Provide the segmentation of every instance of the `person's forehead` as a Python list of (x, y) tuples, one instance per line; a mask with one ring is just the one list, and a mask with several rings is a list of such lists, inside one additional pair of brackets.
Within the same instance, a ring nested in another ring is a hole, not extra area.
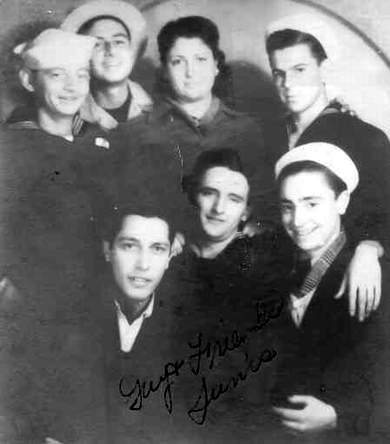
[(272, 66), (273, 65), (285, 65), (287, 66), (292, 65), (296, 65), (300, 63), (317, 62), (308, 44), (304, 43), (300, 43), (295, 45), (273, 51), (270, 56)]
[(94, 37), (99, 37), (103, 38), (110, 37), (117, 35), (121, 35), (128, 36), (128, 31), (125, 26), (113, 17), (103, 17), (95, 20), (89, 30), (87, 34)]
[(307, 199), (313, 197), (327, 197), (335, 194), (330, 186), (324, 173), (320, 171), (303, 171), (289, 176), (283, 179), (280, 189), (282, 198), (294, 200), (298, 200)]
[(76, 73), (80, 71), (87, 70), (89, 71), (89, 64), (87, 63), (65, 63), (64, 61), (64, 64), (58, 64), (52, 67), (49, 67), (44, 69), (36, 70), (37, 73), (45, 74), (49, 74), (55, 71), (60, 71), (61, 73), (68, 74)]
[(242, 173), (238, 171), (234, 171), (226, 167), (221, 167), (217, 166), (209, 169), (204, 174), (201, 182), (201, 186), (208, 186), (222, 190), (240, 190), (247, 193), (249, 187), (248, 182), (246, 178)]
[(133, 238), (145, 243), (162, 242), (167, 242), (169, 238), (169, 230), (168, 223), (164, 220), (158, 217), (146, 217), (139, 215), (128, 215), (123, 218), (121, 229), (116, 238)]
[(207, 44), (199, 37), (178, 37), (174, 42), (170, 51), (171, 54), (176, 53), (199, 52), (211, 52), (211, 50)]

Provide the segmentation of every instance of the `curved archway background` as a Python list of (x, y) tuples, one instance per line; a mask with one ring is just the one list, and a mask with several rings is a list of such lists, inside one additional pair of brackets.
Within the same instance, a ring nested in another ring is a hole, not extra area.
[[(146, 54), (146, 59), (137, 71), (137, 76), (150, 90), (152, 86), (154, 70), (149, 69), (158, 66), (158, 59), (155, 38), (159, 29), (166, 21), (179, 16), (191, 14), (200, 14), (208, 16), (217, 22), (221, 32), (221, 45), (225, 51), (228, 60), (232, 62), (234, 94), (238, 107), (265, 115), (273, 113), (277, 106), (276, 96), (270, 82), (270, 76), (263, 38), (265, 26), (271, 20), (292, 13), (307, 11), (321, 14), (334, 28), (341, 43), (341, 56), (330, 77), (330, 81), (361, 117), (381, 127), (390, 135), (390, 121), (387, 117), (390, 113), (390, 70), (383, 59), (360, 36), (334, 17), (325, 15), (323, 10), (329, 10), (349, 21), (356, 27), (364, 32), (390, 57), (390, 35), (387, 31), (390, 20), (390, 3), (386, 0), (375, 0), (360, 2), (352, 0), (159, 0), (134, 0), (129, 1), (144, 10), (150, 29), (150, 41)], [(22, 35), (27, 23), (33, 28), (33, 24), (38, 21), (43, 25), (47, 23), (59, 23), (70, 9), (82, 3), (82, 0), (3, 0), (0, 3), (0, 52), (2, 56), (0, 95), (0, 117), (4, 118), (12, 108), (15, 101), (16, 79), (12, 79), (13, 73), (8, 64), (7, 56), (15, 40)]]
[(239, 2), (235, 0), (225, 0), (221, 2), (217, 0), (168, 0), (146, 10), (145, 14), (150, 25), (151, 37), (147, 52), (151, 60), (156, 61), (158, 57), (155, 38), (160, 27), (170, 19), (189, 14), (207, 15), (218, 24), (221, 34), (221, 45), (233, 67), (233, 85), (238, 107), (263, 114), (267, 114), (267, 107), (274, 111), (276, 104), (275, 93), (270, 84), (270, 72), (264, 44), (264, 33), (267, 23), (285, 15), (301, 12), (311, 12), (319, 15), (332, 26), (340, 43), (340, 51), (339, 58), (330, 71), (328, 81), (331, 93), (339, 96), (355, 110), (363, 119), (375, 124), (390, 134), (390, 71), (385, 61), (356, 33), (335, 18), (324, 14), (322, 10), (317, 9), (306, 2), (286, 0), (247, 0)]

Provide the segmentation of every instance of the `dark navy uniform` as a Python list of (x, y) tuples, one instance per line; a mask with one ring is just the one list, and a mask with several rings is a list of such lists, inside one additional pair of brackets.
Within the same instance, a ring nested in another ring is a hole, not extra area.
[[(390, 204), (390, 142), (384, 133), (379, 129), (346, 112), (341, 112), (341, 105), (332, 102), (303, 132), (295, 144), (297, 146), (313, 142), (325, 142), (333, 144), (343, 149), (352, 158), (358, 169), (360, 177), (360, 184), (349, 206), (345, 219), (345, 224), (351, 239), (360, 240), (366, 239), (379, 240), (384, 246), (389, 242), (390, 222), (389, 218)], [(287, 133), (285, 131), (285, 143), (280, 146), (267, 144), (272, 148), (267, 157), (273, 165), (286, 151), (288, 146)], [(284, 131), (288, 128), (284, 125)]]
[(41, 442), (48, 436), (66, 442), (104, 443), (104, 401), (99, 391), (99, 371), (92, 372), (91, 368), (99, 368), (99, 347), (90, 340), (94, 327), (92, 312), (93, 302), (90, 288), (91, 280), (97, 272), (95, 260), (97, 248), (93, 216), (93, 196), (102, 195), (96, 187), (99, 181), (97, 167), (104, 162), (106, 151), (104, 140), (94, 133), (75, 138), (72, 142), (45, 132), (30, 122), (3, 129), (0, 134), (1, 178), (1, 234), (1, 270), (5, 287), (0, 298), (5, 315), (2, 342), (8, 345), (1, 350), (5, 355), (1, 362), (10, 378), (2, 381), (4, 414), (11, 417), (13, 433), (22, 442)]

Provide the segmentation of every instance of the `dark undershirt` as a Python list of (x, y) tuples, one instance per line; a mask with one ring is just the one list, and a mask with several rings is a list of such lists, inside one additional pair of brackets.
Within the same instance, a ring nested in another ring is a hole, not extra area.
[(131, 101), (131, 97), (130, 90), (127, 97), (127, 98), (123, 104), (119, 107), (110, 109), (103, 108), (108, 113), (118, 122), (126, 122), (128, 118), (128, 114)]

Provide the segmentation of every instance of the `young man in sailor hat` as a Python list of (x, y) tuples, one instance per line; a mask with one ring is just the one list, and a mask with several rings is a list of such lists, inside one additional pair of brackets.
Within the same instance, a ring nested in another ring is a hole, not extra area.
[(292, 440), (327, 443), (354, 442), (359, 437), (367, 437), (370, 433), (370, 418), (373, 408), (371, 381), (373, 362), (380, 356), (378, 352), (385, 341), (369, 344), (370, 333), (379, 331), (376, 316), (362, 324), (348, 315), (348, 300), (334, 298), (354, 250), (353, 242), (343, 224), (343, 219), (359, 181), (359, 174), (354, 162), (345, 152), (335, 145), (321, 142), (315, 142), (300, 146), (282, 156), (277, 163), (275, 169), (280, 199), (282, 224), (296, 247), (295, 268), (291, 276), (290, 291), (279, 324), (279, 336), (281, 344), (278, 354), (278, 369), (272, 394), (273, 412), (276, 417), (276, 433), (275, 442), (285, 442), (290, 433)]
[(152, 100), (139, 84), (129, 79), (135, 63), (142, 54), (147, 41), (146, 28), (146, 22), (139, 10), (129, 3), (119, 0), (93, 0), (82, 5), (71, 12), (65, 19), (61, 26), (64, 30), (94, 37), (98, 40), (92, 58), (92, 72), (91, 93), (80, 112), (80, 117), (87, 121), (99, 124), (102, 129), (109, 130), (115, 128), (119, 122), (124, 122), (150, 110), (152, 105)]
[(98, 143), (107, 140), (97, 137), (94, 131), (75, 134), (73, 124), (75, 116), (89, 91), (89, 65), (96, 39), (57, 29), (47, 29), (31, 41), (20, 45), (15, 49), (23, 65), (19, 74), (22, 84), (33, 96), (35, 107), (31, 118), (3, 126), (0, 132), (1, 160), (2, 166), (0, 204), (2, 210), (0, 223), (1, 277), (0, 299), (13, 314), (4, 320), (5, 326), (1, 340), (11, 346), (2, 355), (2, 370), (6, 376), (2, 381), (2, 414), (5, 422), (10, 421), (9, 436), (2, 436), (2, 442), (43, 442), (46, 436), (65, 442), (104, 442), (104, 416), (101, 410), (104, 400), (99, 398), (97, 374), (90, 369), (96, 367), (97, 356), (90, 342), (91, 311), (95, 303), (90, 285), (96, 274), (94, 212), (92, 193), (96, 165), (104, 164), (107, 147)]

